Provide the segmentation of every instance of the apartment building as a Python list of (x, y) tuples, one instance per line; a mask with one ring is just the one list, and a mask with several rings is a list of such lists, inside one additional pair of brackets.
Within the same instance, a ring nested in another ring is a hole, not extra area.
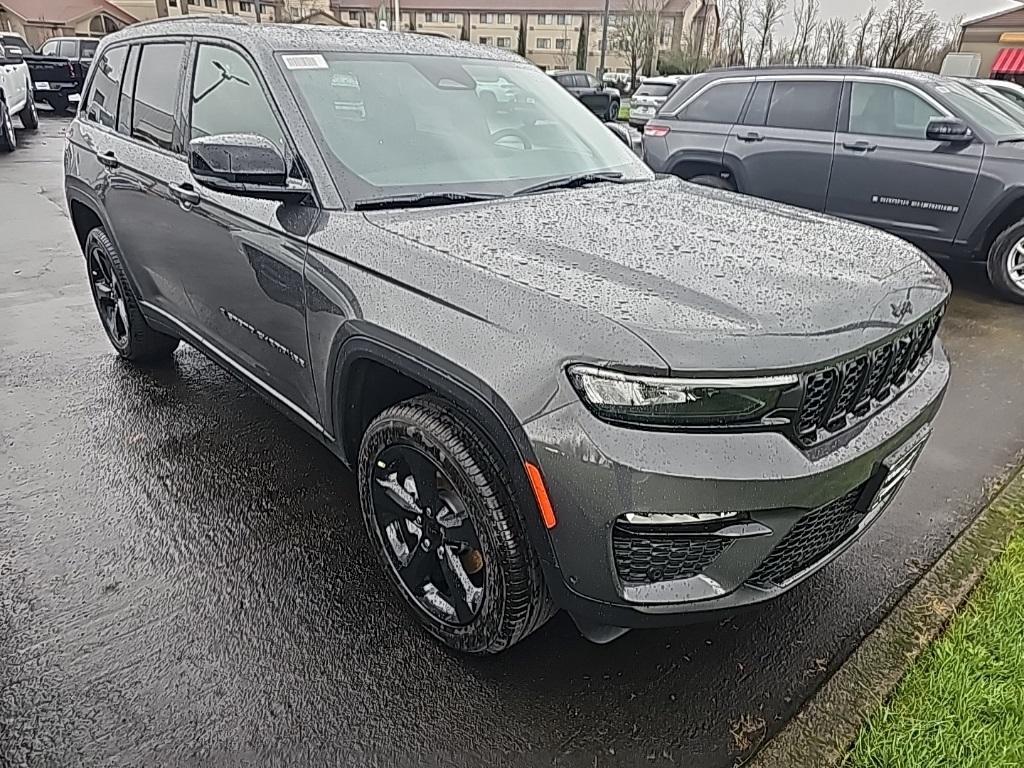
[[(599, 66), (604, 0), (400, 0), (401, 28), (511, 49), (524, 55), (543, 69), (582, 68), (595, 73)], [(716, 0), (668, 0), (661, 6), (656, 44), (659, 51), (678, 50), (685, 45), (694, 45), (703, 50), (712, 50), (717, 42), (719, 17)], [(392, 4), (377, 0), (330, 0), (333, 14), (343, 23), (356, 26), (376, 27), (382, 21), (392, 28)], [(616, 45), (615, 22), (627, 11), (628, 0), (611, 0), (606, 71), (627, 73), (630, 65), (628, 58)]]
[[(140, 21), (161, 17), (195, 14), (214, 14), (223, 13), (234, 14), (255, 22), (258, 14), (260, 22), (272, 22), (286, 19), (283, 0), (220, 0), (107, 0)], [(306, 6), (311, 4), (306, 0)]]

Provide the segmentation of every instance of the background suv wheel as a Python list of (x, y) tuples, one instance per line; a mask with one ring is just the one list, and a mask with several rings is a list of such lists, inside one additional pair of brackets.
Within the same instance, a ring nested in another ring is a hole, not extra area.
[(1019, 222), (1007, 229), (997, 237), (990, 250), (988, 258), (988, 274), (993, 285), (1007, 298), (1018, 303), (1024, 303), (1024, 222)]
[(84, 248), (90, 286), (96, 307), (107, 336), (121, 357), (137, 363), (157, 362), (169, 359), (179, 343), (178, 339), (153, 330), (142, 315), (124, 269), (122, 260), (118, 251), (103, 229), (97, 227), (88, 234)]
[(14, 129), (12, 117), (5, 101), (0, 100), (0, 152), (13, 152), (17, 147), (17, 138)]
[(373, 420), (363, 436), (358, 463), (361, 506), (371, 544), (402, 600), (431, 635), (458, 651), (480, 654), (499, 652), (521, 640), (544, 623), (553, 613), (552, 603), (544, 585), (540, 565), (512, 499), (507, 473), (482, 436), (443, 400), (426, 395), (390, 407)]

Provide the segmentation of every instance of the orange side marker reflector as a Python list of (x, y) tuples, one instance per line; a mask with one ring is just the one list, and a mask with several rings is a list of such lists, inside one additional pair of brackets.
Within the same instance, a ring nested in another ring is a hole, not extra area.
[(546, 487), (538, 467), (528, 462), (525, 462), (525, 468), (536, 500), (539, 508), (544, 526), (548, 529), (553, 529), (557, 523), (554, 511), (549, 498)]

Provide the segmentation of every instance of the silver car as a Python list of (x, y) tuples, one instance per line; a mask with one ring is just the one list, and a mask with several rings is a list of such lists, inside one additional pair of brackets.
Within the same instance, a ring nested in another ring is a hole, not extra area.
[(677, 85), (688, 80), (688, 75), (646, 78), (631, 98), (629, 121), (630, 125), (637, 128), (642, 128), (656, 113), (659, 107), (664, 104), (668, 97)]

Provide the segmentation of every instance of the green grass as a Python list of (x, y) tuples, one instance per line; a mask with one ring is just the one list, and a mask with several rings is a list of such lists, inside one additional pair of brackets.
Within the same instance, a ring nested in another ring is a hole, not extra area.
[(620, 105), (618, 116), (618, 120), (628, 120), (630, 112), (630, 107), (627, 105)]
[(1024, 532), (1014, 534), (1006, 551), (996, 560), (961, 613), (953, 621), (947, 631), (917, 660), (891, 700), (874, 714), (858, 739), (846, 765), (859, 768), (987, 768), (1024, 766)]

